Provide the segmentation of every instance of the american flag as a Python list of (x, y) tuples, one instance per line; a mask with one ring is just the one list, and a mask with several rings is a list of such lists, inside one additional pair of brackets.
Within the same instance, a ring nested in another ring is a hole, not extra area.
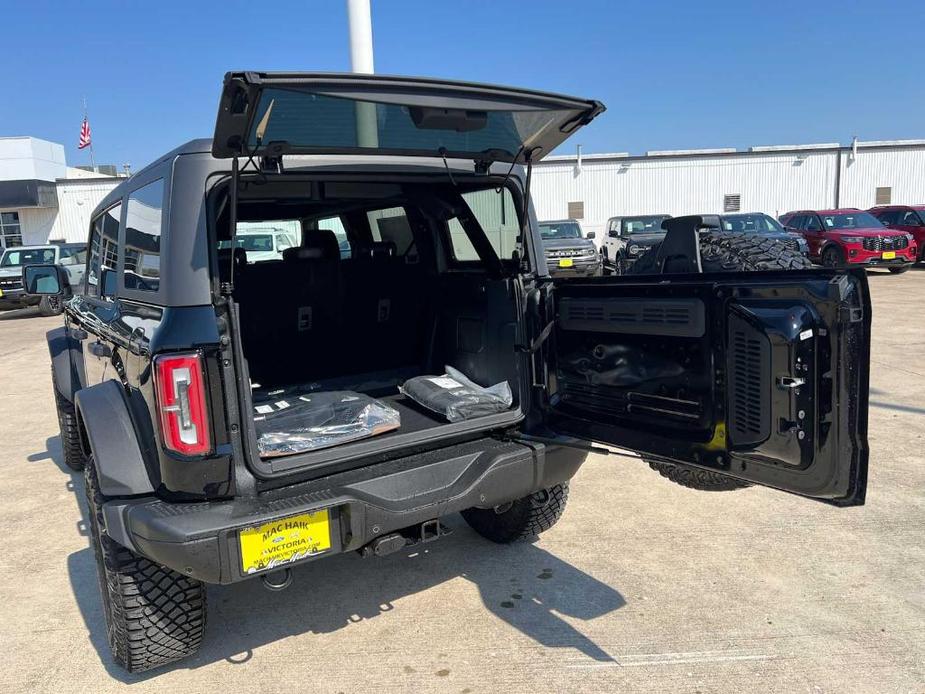
[(85, 117), (81, 125), (78, 149), (83, 149), (91, 145), (91, 132), (89, 123), (87, 118)]

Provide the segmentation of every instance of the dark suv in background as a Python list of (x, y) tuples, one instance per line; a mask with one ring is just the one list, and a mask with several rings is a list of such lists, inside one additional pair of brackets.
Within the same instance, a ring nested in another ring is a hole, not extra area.
[(918, 262), (925, 262), (925, 205), (890, 205), (874, 207), (868, 211), (888, 228), (911, 234), (918, 249)]
[(539, 222), (539, 231), (542, 239), (548, 270), (552, 276), (600, 276), (602, 272), (602, 258), (593, 241), (594, 231), (584, 235), (578, 220), (569, 220), (543, 221)]
[(912, 234), (887, 229), (873, 214), (854, 208), (841, 209), (792, 211), (780, 216), (780, 220), (787, 230), (800, 233), (806, 240), (809, 246), (809, 256), (814, 261), (828, 267), (840, 267), (846, 265), (887, 268), (893, 273), (904, 273), (916, 260), (919, 251)]
[[(568, 486), (595, 442), (632, 451), (669, 480), (698, 490), (731, 490), (758, 484), (843, 507), (864, 504), (867, 475), (867, 404), (871, 310), (866, 274), (843, 270), (785, 271), (759, 242), (739, 233), (708, 239), (699, 217), (673, 219), (648, 276), (551, 279), (530, 200), (530, 166), (603, 111), (601, 103), (530, 90), (416, 78), (328, 74), (238, 72), (226, 74), (213, 139), (190, 142), (156, 160), (111, 191), (91, 215), (89, 255), (82, 291), (67, 303), (63, 325), (47, 334), (64, 463), (85, 473), (90, 541), (96, 556), (107, 637), (117, 664), (137, 672), (194, 654), (206, 630), (205, 586), (259, 578), (277, 590), (289, 585), (292, 567), (348, 551), (374, 558), (446, 534), (440, 519), (459, 511), (474, 531), (497, 544), (529, 539), (553, 526), (565, 508)], [(235, 243), (240, 223), (291, 227), (301, 232), (280, 258), (251, 258)], [(449, 415), (408, 397), (410, 381), (451, 402), (506, 384), (502, 406)], [(60, 295), (62, 267), (47, 264), (25, 267), (22, 280), (30, 294)], [(360, 436), (329, 440), (356, 419)], [(757, 256), (765, 272), (743, 272)], [(601, 498), (600, 514), (616, 512)], [(569, 231), (570, 248), (584, 239)]]

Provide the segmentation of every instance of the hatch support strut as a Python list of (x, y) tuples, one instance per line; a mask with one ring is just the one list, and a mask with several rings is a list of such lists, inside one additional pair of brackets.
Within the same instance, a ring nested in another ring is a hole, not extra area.
[(234, 277), (236, 241), (237, 215), (237, 206), (239, 175), (239, 159), (235, 155), (232, 159), (232, 168), (229, 197), (230, 248), (231, 249), (230, 256), (229, 281), (221, 285), (221, 293), (226, 296), (231, 296), (234, 289)]

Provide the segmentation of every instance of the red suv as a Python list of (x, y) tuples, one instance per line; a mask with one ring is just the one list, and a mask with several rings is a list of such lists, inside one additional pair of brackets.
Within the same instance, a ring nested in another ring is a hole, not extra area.
[(815, 211), (807, 210), (788, 212), (780, 217), (781, 223), (789, 230), (802, 234), (809, 246), (809, 255), (812, 260), (829, 267), (837, 267), (845, 265), (862, 265), (870, 267), (885, 267), (894, 273), (904, 272), (917, 260), (917, 244), (912, 234), (886, 229), (878, 219), (868, 212), (853, 208), (840, 209)]
[(925, 205), (887, 205), (873, 208), (869, 210), (871, 214), (878, 218), (880, 222), (890, 229), (906, 232), (912, 235), (918, 250), (918, 262), (925, 262)]

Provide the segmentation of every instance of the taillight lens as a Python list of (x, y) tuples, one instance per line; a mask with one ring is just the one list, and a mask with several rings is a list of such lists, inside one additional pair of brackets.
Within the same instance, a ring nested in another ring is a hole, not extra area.
[(202, 455), (208, 453), (211, 448), (201, 356), (197, 354), (162, 355), (155, 359), (156, 387), (157, 402), (160, 412), (161, 429), (164, 445), (169, 449), (185, 455)]

